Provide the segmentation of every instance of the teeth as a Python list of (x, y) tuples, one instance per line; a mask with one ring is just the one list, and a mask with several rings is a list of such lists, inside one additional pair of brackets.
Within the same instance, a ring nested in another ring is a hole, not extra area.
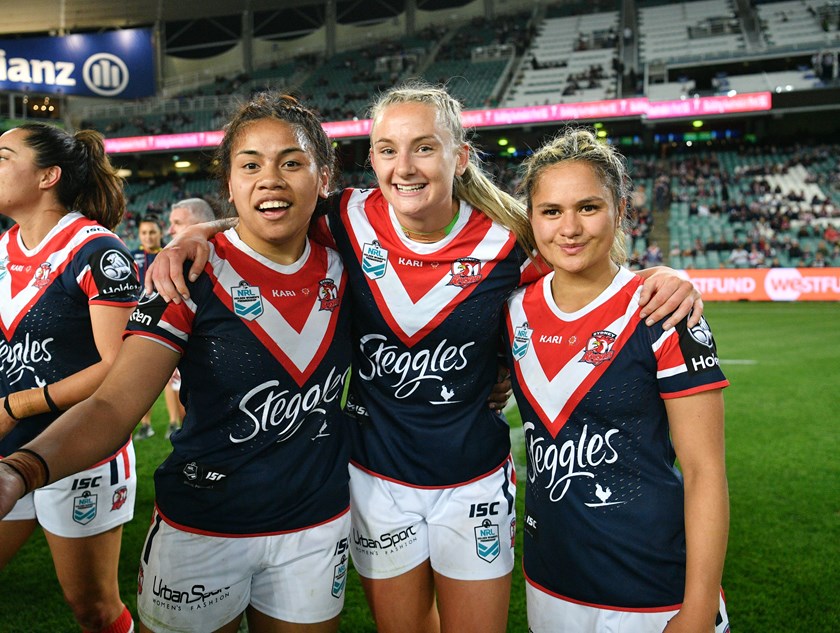
[(287, 208), (291, 205), (288, 202), (276, 200), (272, 200), (263, 203), (259, 205), (258, 209), (262, 210), (282, 208)]
[(403, 185), (397, 184), (396, 187), (399, 191), (418, 191), (422, 189), (425, 185), (421, 184), (413, 185)]

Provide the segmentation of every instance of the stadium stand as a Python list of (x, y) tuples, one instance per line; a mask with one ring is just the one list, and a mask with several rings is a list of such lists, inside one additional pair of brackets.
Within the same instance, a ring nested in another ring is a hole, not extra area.
[[(416, 10), (410, 30), (407, 9), (392, 8), (382, 19), (360, 8), (358, 25), (389, 19), (388, 29), (372, 28), (342, 40), (354, 21), (327, 30), (325, 14), (313, 10), (299, 36), (253, 41), (254, 50), (273, 52), (245, 60), (241, 42), (189, 72), (162, 76), (157, 97), (128, 101), (66, 102), (64, 116), (70, 126), (93, 127), (112, 137), (218, 130), (231, 106), (257, 89), (280, 88), (298, 95), (317, 108), (325, 120), (363, 119), (372, 93), (414, 76), (445, 85), (468, 109), (585, 103), (636, 95), (659, 101), (768, 91), (795, 99), (799, 93), (819, 95), (819, 89), (837, 89), (840, 15), (836, 3), (826, 0), (787, 0), (752, 3), (741, 0), (645, 0), (533, 3), (520, 0), (493, 2), (455, 0), (436, 3), (437, 10)], [(765, 262), (798, 263), (800, 254), (785, 247), (796, 240), (806, 260), (822, 249), (830, 262), (838, 262), (834, 241), (822, 248), (819, 241), (838, 224), (837, 146), (829, 145), (811, 155), (761, 144), (770, 124), (744, 122), (726, 123), (735, 128), (717, 136), (732, 141), (700, 151), (676, 146), (683, 133), (661, 135), (670, 141), (652, 154), (654, 124), (626, 125), (609, 133), (610, 142), (624, 142), (636, 168), (636, 186), (647, 193), (632, 227), (633, 250), (638, 261), (657, 242), (673, 266), (728, 266), (739, 242), (748, 248), (770, 226), (774, 241), (765, 252)], [(136, 164), (128, 181), (130, 216), (122, 228), (130, 245), (136, 238), (136, 219), (150, 211), (164, 216), (171, 202), (187, 195), (215, 197), (216, 186), (207, 172), (206, 156), (193, 156), (189, 172), (179, 172), (164, 161), (130, 159)], [(365, 163), (364, 139), (338, 145), (344, 157), (342, 184), (362, 186), (374, 184)], [(492, 146), (486, 157), (497, 179), (513, 191), (518, 180), (516, 167), (527, 150), (504, 154)], [(532, 146), (552, 130), (510, 127), (523, 147)], [(840, 99), (809, 97), (799, 108), (835, 108)], [(708, 172), (700, 186), (685, 175), (692, 171)], [(192, 45), (179, 42), (179, 51)], [(785, 172), (772, 171), (781, 163)]]

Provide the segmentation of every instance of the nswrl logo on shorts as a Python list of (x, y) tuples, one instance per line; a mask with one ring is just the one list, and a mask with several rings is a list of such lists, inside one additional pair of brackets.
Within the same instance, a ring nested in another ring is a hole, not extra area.
[(98, 495), (92, 494), (88, 491), (84, 491), (81, 496), (74, 497), (73, 506), (73, 520), (79, 524), (86, 525), (96, 517), (97, 511), (97, 499)]
[(479, 557), (489, 563), (495, 560), (500, 555), (500, 544), (499, 529), (498, 525), (491, 523), (489, 519), (485, 519), (480, 526), (474, 528), (476, 544), (476, 552)]
[(332, 596), (336, 598), (340, 598), (345, 588), (347, 575), (348, 566), (347, 562), (348, 560), (346, 554), (342, 556), (341, 560), (334, 568), (334, 576), (332, 586)]

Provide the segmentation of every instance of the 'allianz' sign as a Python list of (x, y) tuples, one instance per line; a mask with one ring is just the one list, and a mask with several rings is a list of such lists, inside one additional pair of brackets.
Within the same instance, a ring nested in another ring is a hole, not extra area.
[(154, 54), (151, 29), (127, 29), (99, 34), (5, 40), (0, 40), (0, 90), (124, 98), (128, 99), (153, 95), (155, 91), (154, 70)]

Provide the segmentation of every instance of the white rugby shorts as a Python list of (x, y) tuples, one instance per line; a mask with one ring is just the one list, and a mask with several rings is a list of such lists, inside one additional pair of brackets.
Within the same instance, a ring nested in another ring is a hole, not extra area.
[[(625, 611), (610, 609), (568, 601), (546, 592), (526, 581), (526, 598), (529, 633), (600, 633), (607, 630), (613, 633), (662, 633), (669, 620), (677, 614), (679, 610), (648, 611)], [(715, 627), (715, 633), (729, 633), (729, 622), (724, 600), (721, 593), (718, 621)]]
[(350, 464), (350, 482), (352, 525), (350, 544), (354, 567), (364, 577), (374, 579), (392, 578), (409, 571), (428, 559), (436, 572), (446, 577), (458, 580), (488, 580), (505, 576), (513, 570), (516, 520), (515, 511), (516, 484), (513, 461), (510, 457), (503, 465), (488, 475), (462, 485), (444, 488), (417, 488), (376, 477)]
[(159, 513), (155, 512), (141, 555), (138, 583), (137, 607), (141, 622), (158, 633), (204, 632), (215, 630), (237, 618), (249, 605), (272, 618), (293, 623), (315, 623), (332, 619), (341, 612), (349, 564), (348, 539), (350, 524), (349, 511), (318, 526), (287, 533), (249, 537), (211, 536), (182, 530), (167, 523)]
[(114, 457), (91, 468), (72, 475), (30, 492), (19, 500), (11, 511), (3, 520), (7, 521), (36, 519), (43, 529), (58, 536), (68, 538), (79, 538), (97, 535), (133, 519), (136, 487), (135, 452), (130, 440)]

